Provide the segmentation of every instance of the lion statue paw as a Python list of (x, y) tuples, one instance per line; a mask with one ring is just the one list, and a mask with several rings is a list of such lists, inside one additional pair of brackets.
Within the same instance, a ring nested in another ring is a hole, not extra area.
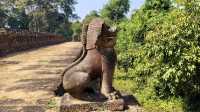
[(122, 96), (120, 92), (116, 90), (112, 92), (108, 95), (108, 100), (116, 100), (122, 98)]

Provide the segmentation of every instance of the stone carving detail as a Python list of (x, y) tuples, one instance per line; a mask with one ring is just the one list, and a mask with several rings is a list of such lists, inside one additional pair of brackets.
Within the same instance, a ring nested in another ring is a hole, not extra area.
[[(116, 30), (112, 29), (107, 25), (105, 23), (102, 19), (98, 18), (94, 18), (89, 24), (90, 25), (84, 25), (82, 31), (83, 52), (79, 59), (78, 59), (67, 68), (62, 75), (61, 83), (57, 90), (55, 91), (57, 95), (58, 94), (62, 95), (62, 93), (66, 93), (71, 95), (72, 97), (87, 100), (91, 100), (92, 98), (96, 98), (95, 100), (97, 100), (96, 96), (106, 99), (112, 100), (117, 99), (121, 96), (120, 93), (113, 88), (112, 83), (115, 66), (116, 61), (117, 59), (116, 54), (114, 48), (116, 40)], [(93, 93), (92, 97), (89, 93)]]
[(1, 28), (0, 31), (0, 56), (5, 55), (9, 53), (23, 50), (27, 49), (34, 48), (47, 45), (58, 43), (66, 41), (66, 39), (62, 36), (57, 35), (48, 33), (40, 32), (42, 33), (27, 31), (28, 30), (23, 30), (5, 29)]

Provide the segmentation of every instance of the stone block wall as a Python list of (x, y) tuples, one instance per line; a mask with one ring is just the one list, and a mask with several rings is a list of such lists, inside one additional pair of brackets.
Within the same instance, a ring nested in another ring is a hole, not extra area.
[(21, 30), (5, 29), (0, 29), (0, 56), (3, 56), (10, 53), (21, 51), (29, 49), (36, 48), (49, 45), (55, 44), (67, 41), (63, 36), (53, 34), (49, 33), (42, 32), (38, 33), (39, 32), (33, 32), (25, 30)]

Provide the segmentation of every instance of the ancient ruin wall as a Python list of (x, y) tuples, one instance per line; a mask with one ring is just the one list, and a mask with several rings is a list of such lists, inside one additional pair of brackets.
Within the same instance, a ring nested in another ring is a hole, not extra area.
[(4, 29), (0, 29), (0, 56), (3, 56), (7, 54), (19, 51), (27, 50), (28, 49), (37, 48), (43, 46), (55, 44), (67, 41), (63, 36), (47, 33), (41, 32), (41, 33), (26, 31), (28, 30), (22, 30)]

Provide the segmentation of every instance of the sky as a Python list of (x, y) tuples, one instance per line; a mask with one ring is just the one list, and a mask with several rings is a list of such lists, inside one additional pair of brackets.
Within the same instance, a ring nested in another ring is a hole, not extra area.
[[(75, 6), (75, 12), (81, 19), (82, 20), (90, 11), (95, 10), (99, 11), (99, 10), (103, 8), (103, 6), (109, 1), (107, 0), (77, 0), (78, 5), (77, 3)], [(130, 11), (130, 12), (135, 9), (138, 9), (144, 2), (144, 0), (130, 0), (130, 6), (131, 4)], [(129, 13), (128, 15), (130, 15)]]

